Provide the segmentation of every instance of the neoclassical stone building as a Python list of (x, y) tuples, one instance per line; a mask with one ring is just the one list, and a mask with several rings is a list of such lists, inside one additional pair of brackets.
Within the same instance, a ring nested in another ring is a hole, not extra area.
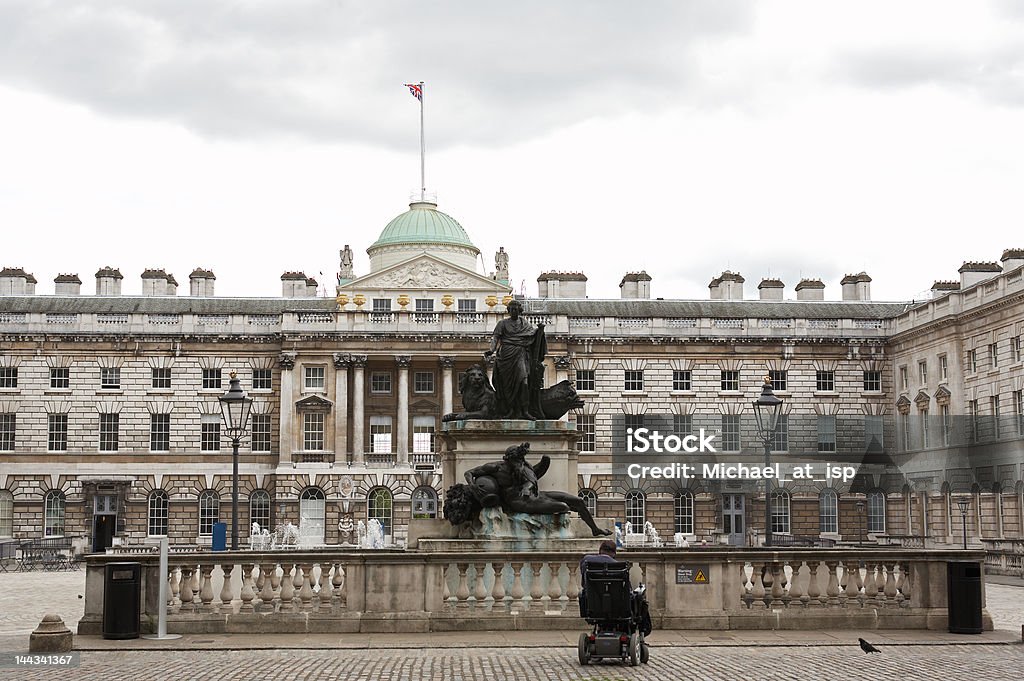
[[(96, 272), (95, 295), (82, 293), (78, 275), (57, 276), (53, 293), (36, 291), (35, 277), (14, 267), (0, 271), (0, 537), (72, 536), (87, 550), (166, 534), (174, 544), (209, 544), (213, 522), (230, 519), (231, 448), (221, 436), (220, 397), (234, 371), (254, 399), (251, 433), (240, 450), (242, 536), (253, 521), (272, 527), (294, 521), (311, 542), (339, 543), (348, 524), (377, 517), (400, 544), (410, 516), (438, 514), (445, 487), (435, 453), (442, 415), (460, 408), (457, 378), (480, 358), (510, 296), (509, 255), (499, 250), (492, 273), (478, 272), (480, 253), (460, 224), (428, 202), (417, 202), (387, 225), (369, 249), (371, 272), (354, 273), (350, 246), (342, 249), (336, 298), (316, 297), (318, 283), (297, 271), (283, 274), (280, 299), (216, 297), (214, 272), (198, 268), (189, 276), (189, 295), (178, 295), (175, 276), (157, 269), (141, 273), (142, 295), (121, 295), (122, 273), (107, 266)], [(749, 407), (767, 373), (784, 404), (785, 417), (771, 449), (779, 460), (845, 461), (857, 467), (853, 482), (787, 482), (773, 494), (772, 526), (781, 536), (846, 538), (908, 536), (936, 543), (957, 543), (962, 529), (955, 498), (971, 498), (970, 539), (1022, 536), (1022, 415), (1024, 310), (1023, 253), (1008, 249), (999, 263), (965, 263), (958, 282), (937, 282), (928, 301), (871, 302), (868, 274), (847, 275), (838, 300), (827, 300), (822, 281), (803, 279), (787, 297), (783, 281), (763, 279), (755, 300), (745, 297), (743, 276), (727, 271), (711, 280), (708, 300), (650, 299), (650, 274), (625, 273), (617, 300), (587, 299), (584, 273), (547, 271), (538, 277), (538, 297), (523, 300), (529, 317), (547, 323), (549, 384), (571, 378), (587, 406), (567, 417), (579, 430), (579, 491), (601, 516), (639, 524), (651, 520), (663, 536), (681, 532), (697, 540), (748, 543), (764, 532), (763, 487), (729, 480), (635, 481), (612, 470), (623, 426), (659, 426), (685, 434), (705, 427), (737, 461), (762, 458)]]

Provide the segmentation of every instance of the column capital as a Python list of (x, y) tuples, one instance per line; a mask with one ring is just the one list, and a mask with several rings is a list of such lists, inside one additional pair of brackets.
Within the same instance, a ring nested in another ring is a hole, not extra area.
[(296, 361), (296, 353), (284, 352), (279, 355), (278, 362), (282, 369), (289, 370), (293, 369)]
[(395, 355), (394, 359), (396, 364), (398, 368), (410, 368), (412, 360), (412, 355)]
[(368, 358), (366, 354), (349, 354), (350, 361), (352, 366), (356, 368), (363, 368), (366, 366)]
[(334, 367), (337, 369), (346, 369), (352, 361), (351, 355), (347, 353), (333, 353), (333, 359)]
[(439, 365), (444, 369), (450, 369), (454, 368), (456, 360), (456, 356), (443, 355), (438, 357)]
[(565, 356), (554, 356), (553, 358), (554, 364), (557, 369), (566, 370), (570, 369), (572, 365), (572, 359), (567, 355)]

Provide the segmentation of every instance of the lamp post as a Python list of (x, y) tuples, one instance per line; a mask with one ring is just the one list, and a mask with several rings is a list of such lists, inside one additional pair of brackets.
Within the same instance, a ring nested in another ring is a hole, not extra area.
[[(758, 432), (764, 447), (765, 466), (769, 468), (771, 447), (779, 421), (782, 405), (782, 400), (775, 396), (772, 389), (769, 375), (765, 375), (761, 395), (752, 403)], [(765, 475), (765, 505), (764, 509), (765, 521), (765, 546), (772, 546), (771, 509), (771, 478)]]
[(862, 500), (858, 500), (855, 505), (857, 510), (858, 520), (858, 526), (860, 530), (858, 537), (858, 547), (862, 547), (862, 541), (865, 534), (864, 531), (864, 516), (865, 502)]
[(238, 550), (238, 465), (240, 441), (245, 434), (252, 404), (252, 400), (242, 388), (236, 372), (232, 371), (230, 375), (230, 382), (228, 391), (219, 398), (226, 435), (232, 439), (232, 539), (231, 547), (233, 551)]
[(969, 499), (958, 499), (957, 502), (962, 518), (963, 536), (963, 549), (967, 550), (967, 538), (966, 521), (967, 513), (970, 503)]

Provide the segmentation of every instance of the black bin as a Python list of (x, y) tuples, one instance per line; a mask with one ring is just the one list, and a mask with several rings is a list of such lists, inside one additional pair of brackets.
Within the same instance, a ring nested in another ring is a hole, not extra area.
[(135, 562), (108, 563), (105, 567), (102, 634), (104, 639), (132, 639), (140, 637), (141, 584), (142, 564)]
[(948, 562), (947, 569), (948, 627), (950, 633), (979, 634), (983, 632), (982, 613), (982, 601), (981, 564), (977, 562)]

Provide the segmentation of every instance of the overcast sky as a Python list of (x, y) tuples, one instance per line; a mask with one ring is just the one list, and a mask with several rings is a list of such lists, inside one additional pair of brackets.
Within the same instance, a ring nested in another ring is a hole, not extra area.
[(935, 279), (954, 279), (963, 260), (997, 260), (1006, 247), (1024, 247), (1021, 216), (1024, 181), (1024, 2), (822, 2), (604, 2), (351, 2), (343, 0), (184, 0), (105, 2), (0, 0), (0, 266), (20, 266), (36, 275), (39, 293), (52, 293), (56, 273), (77, 272), (91, 295), (99, 266), (120, 267), (124, 294), (139, 293), (142, 269), (163, 266), (188, 290), (187, 276), (197, 265), (215, 270), (218, 295), (278, 296), (282, 271), (302, 270), (333, 288), (340, 247), (353, 245), (357, 275), (369, 272), (366, 249), (419, 185), (419, 106), (402, 83), (425, 80), (427, 185), (480, 248), (489, 270), (498, 245), (507, 248), (514, 285), (535, 297), (537, 274), (550, 269), (585, 271), (591, 297), (618, 297), (621, 275), (644, 267), (653, 277), (652, 296), (706, 299), (710, 279), (726, 268), (743, 273), (749, 298), (764, 275), (781, 277), (790, 298), (800, 277), (822, 277), (835, 299), (844, 273), (868, 271), (876, 301), (919, 298)]

